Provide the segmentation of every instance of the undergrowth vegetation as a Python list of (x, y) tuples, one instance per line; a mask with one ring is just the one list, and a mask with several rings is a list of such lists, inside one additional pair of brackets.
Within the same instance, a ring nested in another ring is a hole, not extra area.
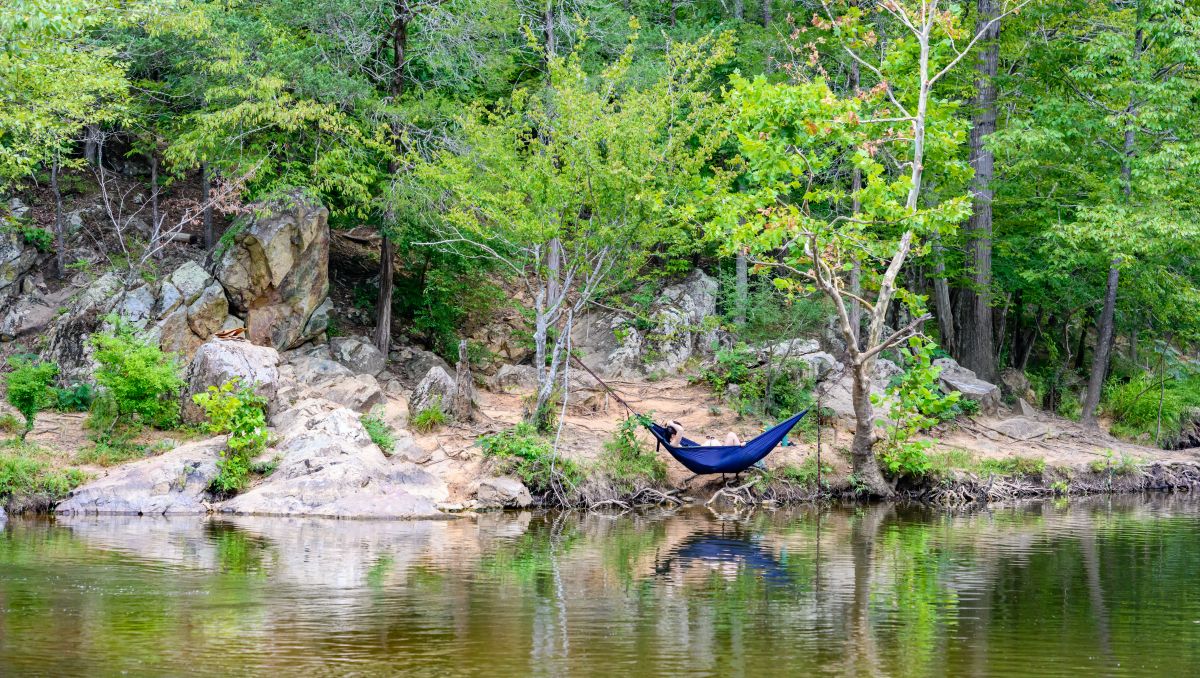
[(177, 356), (163, 351), (159, 346), (136, 336), (130, 328), (118, 323), (114, 331), (96, 334), (91, 340), (94, 350), (93, 358), (99, 366), (95, 373), (95, 380), (103, 393), (93, 401), (91, 408), (92, 429), (100, 435), (107, 435), (121, 427), (137, 428), (144, 425), (167, 430), (178, 425), (180, 406), (179, 397), (184, 385)]
[(19, 434), (22, 441), (33, 428), (37, 412), (49, 405), (52, 398), (51, 384), (58, 372), (58, 367), (51, 363), (38, 362), (25, 357), (14, 357), (9, 359), (11, 370), (6, 377), (6, 395), (8, 402), (24, 417), (25, 422)]
[(47, 508), (54, 503), (64, 498), (73, 489), (86, 480), (87, 476), (83, 471), (73, 468), (56, 468), (46, 459), (49, 455), (33, 444), (13, 441), (0, 448), (0, 501)]
[(1154, 444), (1169, 449), (1178, 447), (1193, 436), (1200, 416), (1200, 375), (1184, 375), (1178, 378), (1146, 372), (1138, 375), (1124, 383), (1109, 386), (1106, 393), (1106, 411), (1112, 418), (1111, 432), (1115, 435), (1145, 444)]
[(395, 448), (395, 434), (391, 427), (377, 415), (373, 414), (366, 414), (361, 417), (360, 421), (373, 443), (377, 445), (386, 456), (391, 456)]
[(441, 396), (436, 396), (429, 406), (413, 414), (409, 421), (410, 426), (417, 432), (426, 433), (436, 430), (445, 425), (448, 419), (447, 415), (443, 407)]
[(226, 382), (219, 387), (209, 387), (208, 392), (193, 395), (194, 402), (203, 408), (207, 416), (206, 431), (213, 434), (229, 434), (229, 438), (217, 464), (218, 473), (211, 483), (210, 489), (214, 494), (225, 495), (236, 493), (246, 486), (253, 468), (253, 459), (265, 450), (269, 441), (266, 418), (267, 401), (264, 397), (255, 393), (253, 385), (246, 385), (236, 378)]

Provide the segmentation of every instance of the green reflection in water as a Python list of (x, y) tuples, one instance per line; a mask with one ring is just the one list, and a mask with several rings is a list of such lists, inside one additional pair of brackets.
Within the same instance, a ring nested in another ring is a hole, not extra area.
[(888, 506), (767, 512), (722, 517), (703, 511), (645, 514), (510, 514), (434, 523), (365, 523), (273, 519), (203, 520), (104, 519), (10, 522), (0, 536), (0, 674), (254, 674), (295, 672), (436, 675), (871, 675), (904, 676), (1015, 675), (1189, 675), (1200, 660), (1200, 595), (1192, 583), (1200, 562), (1200, 502), (1159, 497), (1033, 504), (965, 514), (902, 510)]

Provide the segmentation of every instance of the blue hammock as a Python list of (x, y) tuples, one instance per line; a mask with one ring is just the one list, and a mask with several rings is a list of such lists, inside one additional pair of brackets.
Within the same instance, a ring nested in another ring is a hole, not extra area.
[(679, 462), (695, 474), (739, 473), (759, 462), (774, 450), (793, 428), (807, 413), (806, 409), (768, 430), (741, 446), (702, 446), (686, 438), (681, 439), (682, 446), (670, 445), (666, 429), (658, 424), (651, 424), (647, 427), (661, 446), (665, 448)]

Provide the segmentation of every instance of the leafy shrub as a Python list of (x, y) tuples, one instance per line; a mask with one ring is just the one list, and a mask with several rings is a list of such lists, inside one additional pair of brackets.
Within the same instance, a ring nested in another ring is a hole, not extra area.
[(210, 433), (218, 434), (229, 433), (229, 438), (217, 464), (219, 474), (213, 479), (210, 489), (215, 493), (224, 495), (235, 493), (245, 487), (252, 469), (252, 459), (264, 451), (269, 441), (266, 420), (267, 400), (255, 393), (253, 387), (241, 384), (240, 379), (234, 378), (217, 387), (209, 387), (207, 392), (193, 395), (194, 402), (205, 410), (208, 420), (204, 428)]
[(614, 480), (630, 489), (639, 482), (663, 482), (666, 478), (666, 467), (662, 460), (650, 450), (645, 449), (637, 437), (638, 428), (647, 423), (643, 417), (630, 416), (621, 423), (611, 439), (605, 442), (600, 461), (601, 468)]
[(15, 434), (22, 430), (24, 425), (22, 423), (17, 417), (10, 413), (7, 412), (0, 414), (0, 430), (6, 433)]
[(23, 357), (14, 357), (9, 359), (9, 364), (12, 369), (6, 377), (7, 401), (25, 417), (25, 424), (20, 433), (22, 441), (33, 428), (37, 412), (49, 405), (52, 397), (50, 384), (58, 373), (58, 366), (51, 363), (36, 362)]
[(419, 411), (410, 418), (410, 426), (415, 430), (422, 433), (427, 433), (444, 426), (447, 420), (447, 416), (443, 409), (441, 398), (438, 395), (428, 407)]
[(395, 438), (394, 433), (389, 425), (376, 415), (369, 414), (361, 416), (360, 421), (364, 427), (372, 441), (378, 446), (385, 455), (390, 456), (394, 452), (395, 444)]
[(1092, 462), (1090, 466), (1092, 471), (1096, 473), (1110, 473), (1114, 475), (1131, 475), (1137, 472), (1139, 464), (1138, 460), (1127, 453), (1123, 453), (1118, 456), (1111, 450), (1107, 450), (1104, 458)]
[[(932, 445), (931, 441), (912, 439), (942, 421), (955, 418), (960, 410), (957, 406), (961, 397), (959, 393), (943, 394), (938, 384), (941, 368), (932, 364), (933, 344), (919, 336), (909, 340), (909, 346), (899, 351), (905, 370), (890, 382), (887, 389), (890, 405), (887, 432), (879, 457), (885, 471), (892, 476), (924, 477), (931, 468), (928, 452)], [(873, 397), (873, 402), (879, 404), (881, 400)]]
[[(1200, 408), (1200, 377), (1189, 375), (1179, 375), (1173, 378), (1169, 375), (1163, 377), (1149, 372), (1140, 375), (1123, 384), (1110, 384), (1106, 390), (1104, 409), (1112, 416), (1113, 422), (1111, 430), (1115, 435), (1142, 442), (1153, 442), (1157, 433), (1159, 446), (1170, 449), (1179, 446), (1182, 431)], [(1161, 428), (1159, 422), (1159, 403), (1161, 397)]]
[(89, 384), (81, 383), (69, 388), (54, 388), (54, 407), (61, 412), (85, 412), (89, 410), (95, 397), (93, 388)]
[(117, 420), (123, 423), (143, 423), (159, 428), (170, 428), (177, 425), (179, 417), (178, 396), (184, 385), (177, 357), (173, 354), (164, 353), (159, 347), (136, 337), (126, 328), (119, 326), (114, 332), (95, 335), (91, 341), (95, 348), (94, 357), (100, 366), (95, 375), (96, 382), (110, 395), (115, 405)]
[(787, 361), (773, 366), (751, 367), (759, 361), (758, 354), (744, 343), (739, 343), (732, 348), (718, 350), (714, 365), (703, 372), (703, 377), (716, 395), (724, 397), (728, 394), (730, 385), (737, 387), (731, 403), (741, 415), (764, 415), (777, 418), (784, 418), (810, 407), (815, 400), (811, 381), (803, 376), (808, 368), (800, 361)]
[(516, 473), (531, 491), (541, 494), (578, 486), (584, 479), (583, 470), (574, 461), (556, 456), (549, 442), (537, 432), (532, 424), (523, 422), (511, 429), (480, 438), (478, 442), (486, 457), (496, 460), (501, 473)]
[(40, 252), (44, 253), (49, 252), (53, 249), (54, 237), (53, 233), (45, 229), (35, 226), (17, 226), (16, 229), (25, 244), (33, 247)]

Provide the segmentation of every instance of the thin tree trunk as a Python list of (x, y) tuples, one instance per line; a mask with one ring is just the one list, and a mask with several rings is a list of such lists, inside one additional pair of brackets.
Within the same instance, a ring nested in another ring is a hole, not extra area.
[(377, 349), (387, 356), (390, 349), (391, 328), (392, 320), (392, 306), (394, 275), (394, 244), (392, 239), (385, 234), (382, 239), (380, 250), (380, 258), (379, 293), (377, 299), (377, 316), (373, 342)]
[(201, 163), (201, 202), (203, 206), (203, 237), (205, 250), (209, 251), (215, 246), (215, 237), (213, 223), (213, 210), (211, 205), (209, 204), (212, 184), (212, 177), (207, 163)]
[(152, 241), (149, 247), (156, 248), (154, 258), (161, 259), (163, 251), (158, 241), (162, 238), (161, 229), (161, 221), (159, 209), (158, 159), (153, 152), (149, 157), (151, 173), (150, 181), (151, 185), (150, 193), (151, 205), (151, 227)]
[[(386, 357), (390, 351), (395, 248), (387, 229), (395, 226), (396, 218), (393, 194), (384, 213), (384, 225), (380, 249), (379, 291), (376, 307), (376, 325), (373, 338), (375, 346)], [(394, 9), (396, 16), (391, 37), (394, 68), (389, 86), (389, 91), (393, 104), (398, 104), (404, 93), (404, 72), (407, 56), (408, 25), (411, 18), (405, 0), (397, 0)], [(403, 153), (402, 124), (394, 119), (391, 125), (397, 159)], [(402, 169), (398, 160), (394, 159), (389, 164), (389, 172), (395, 178)]]
[[(1111, 261), (1108, 274), (1104, 304), (1098, 327), (1097, 345), (1090, 376), (1082, 408), (1082, 424), (1089, 428), (1098, 428), (1097, 410), (1108, 367), (1114, 332), (1114, 320), (1120, 273), (1119, 268), (1122, 262), (1118, 256)], [(1130, 201), (1132, 193), (1132, 161), (1135, 153), (1136, 131), (1135, 121), (1138, 114), (1136, 103), (1132, 96), (1126, 110), (1121, 176), (1126, 204)], [(1135, 62), (1140, 59), (1144, 49), (1144, 35), (1141, 27), (1142, 2), (1137, 3), (1133, 58)]]
[(932, 248), (935, 261), (933, 282), (935, 305), (939, 327), (942, 348), (952, 354), (957, 355), (958, 342), (956, 340), (953, 314), (950, 302), (949, 287), (945, 271), (944, 249), (939, 236), (934, 236)]
[(547, 286), (548, 292), (548, 298), (551, 300), (558, 298), (561, 278), (561, 244), (558, 238), (554, 238), (549, 241), (548, 246), (547, 268), (548, 274)]
[(1074, 369), (1078, 370), (1083, 368), (1085, 361), (1086, 347), (1087, 349), (1086, 341), (1089, 329), (1090, 321), (1089, 315), (1085, 313), (1081, 318), (1081, 326), (1076, 347), (1074, 362)]
[[(858, 300), (862, 295), (862, 288), (861, 279), (862, 273), (861, 262), (856, 255), (853, 260), (849, 278), (850, 291), (854, 296), (851, 301), (849, 311), (849, 317), (856, 345), (861, 338), (862, 330), (862, 305)], [(851, 172), (852, 214), (857, 215), (861, 210), (861, 200), (859, 194), (862, 188), (862, 172), (856, 165)], [(852, 96), (856, 96), (860, 85), (860, 67), (857, 61), (851, 61), (850, 72), (849, 90)], [(857, 5), (856, 0), (852, 4)]]
[(1109, 269), (1103, 310), (1097, 328), (1097, 339), (1091, 373), (1083, 403), (1082, 422), (1085, 426), (1092, 428), (1098, 427), (1097, 414), (1104, 379), (1107, 371), (1114, 330), (1114, 313), (1119, 281), (1119, 260)]
[(762, 25), (764, 28), (769, 26), (772, 20), (772, 0), (762, 0), (761, 6), (762, 12), (761, 11)]
[(744, 20), (745, 8), (744, 0), (734, 0), (733, 5), (733, 17), (739, 21)]
[(458, 361), (456, 365), (455, 388), (451, 404), (451, 412), (456, 421), (463, 422), (469, 422), (473, 420), (474, 398), (474, 383), (470, 367), (468, 352), (468, 343), (465, 339), (460, 341), (458, 348)]
[(94, 125), (87, 125), (85, 128), (85, 160), (90, 166), (94, 167), (98, 164), (100, 157), (100, 147), (101, 135), (98, 126)]
[(740, 326), (746, 323), (748, 299), (748, 265), (747, 256), (743, 250), (736, 254), (735, 269), (735, 299), (736, 307), (735, 322)]
[(66, 268), (66, 257), (65, 224), (63, 202), (59, 183), (60, 165), (59, 154), (56, 150), (51, 169), (51, 186), (55, 201), (55, 216), (54, 229), (56, 248), (56, 253), (55, 257), (57, 274), (59, 278), (64, 277)]
[(992, 274), (992, 244), (994, 155), (987, 147), (986, 140), (996, 129), (996, 105), (997, 93), (994, 81), (998, 69), (1000, 21), (989, 24), (999, 13), (998, 0), (977, 0), (976, 31), (983, 34), (976, 70), (973, 124), (970, 136), (970, 159), (975, 173), (972, 181), (973, 211), (967, 225), (967, 247), (971, 264), (971, 285), (962, 292), (965, 317), (957, 353), (959, 362), (987, 381), (995, 381), (997, 361), (993, 337), (993, 319), (991, 294)]
[(669, 24), (671, 27), (675, 27), (677, 23), (677, 16), (678, 0), (669, 0), (670, 4), (669, 15)]
[(555, 18), (553, 0), (546, 0), (543, 13), (543, 31), (546, 61), (547, 61), (556, 54), (556, 39), (554, 27)]

